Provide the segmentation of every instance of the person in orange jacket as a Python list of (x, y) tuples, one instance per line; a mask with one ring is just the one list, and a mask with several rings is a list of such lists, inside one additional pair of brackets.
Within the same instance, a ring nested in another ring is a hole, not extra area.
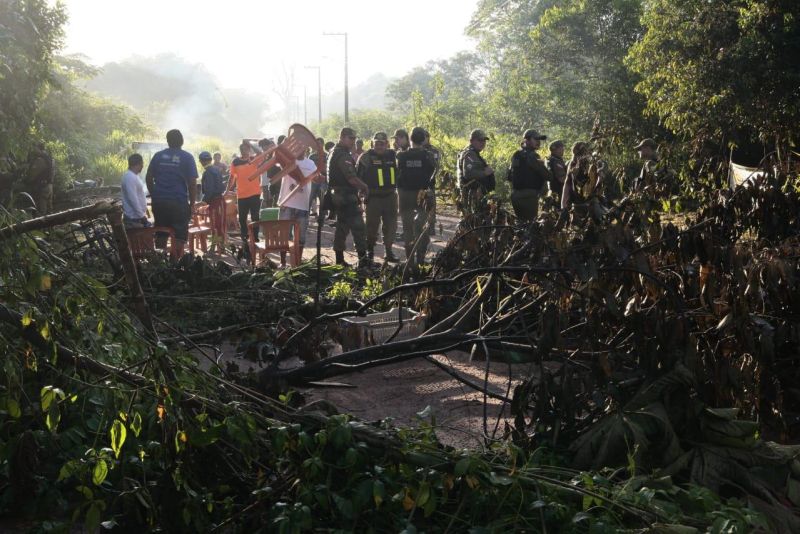
[[(258, 221), (260, 217), (261, 197), (261, 181), (255, 165), (252, 161), (252, 148), (249, 143), (243, 141), (239, 148), (241, 156), (234, 159), (231, 164), (228, 191), (236, 189), (238, 204), (238, 211), (240, 227), (240, 234), (245, 247), (245, 254), (248, 254), (247, 242), (248, 238), (248, 214), (252, 222)], [(258, 229), (257, 226), (254, 230), (254, 238), (258, 241)]]

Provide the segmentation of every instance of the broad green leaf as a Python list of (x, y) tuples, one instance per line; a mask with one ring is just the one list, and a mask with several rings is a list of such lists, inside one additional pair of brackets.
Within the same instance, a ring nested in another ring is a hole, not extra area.
[(85, 498), (87, 500), (91, 501), (93, 498), (93, 492), (89, 487), (82, 485), (75, 487), (76, 490), (82, 494)]
[(420, 487), (417, 493), (416, 502), (417, 507), (423, 507), (428, 501), (431, 495), (430, 491), (430, 487), (427, 482), (423, 482)]
[(142, 420), (141, 416), (137, 411), (132, 418), (130, 425), (130, 427), (136, 437), (138, 438), (140, 434), (142, 427)]
[(182, 431), (177, 431), (175, 438), (175, 442), (176, 452), (180, 452), (185, 449), (185, 445), (188, 439), (186, 432)]
[(89, 532), (95, 532), (100, 525), (102, 512), (105, 508), (105, 503), (102, 501), (94, 501), (87, 510), (84, 527)]
[(108, 473), (108, 466), (105, 460), (99, 458), (93, 470), (92, 476), (92, 480), (94, 484), (98, 486), (101, 485), (106, 478)]
[(63, 465), (59, 471), (58, 481), (64, 480), (70, 477), (80, 469), (82, 465), (80, 461), (76, 460), (70, 460)]
[(21, 410), (19, 404), (15, 399), (9, 398), (6, 402), (6, 409), (8, 413), (11, 417), (16, 419), (21, 416)]
[(57, 403), (52, 403), (47, 411), (45, 422), (48, 429), (53, 433), (55, 433), (59, 424), (61, 417), (60, 411)]
[(127, 430), (124, 424), (120, 420), (115, 420), (112, 424), (110, 431), (111, 447), (116, 457), (118, 459), (127, 435)]

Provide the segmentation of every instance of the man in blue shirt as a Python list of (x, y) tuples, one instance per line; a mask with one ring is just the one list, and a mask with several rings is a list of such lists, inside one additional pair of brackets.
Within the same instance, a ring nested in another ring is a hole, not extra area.
[(180, 130), (174, 129), (168, 132), (166, 136), (168, 148), (155, 154), (149, 164), (146, 175), (146, 184), (151, 197), (155, 225), (174, 228), (177, 249), (181, 251), (188, 237), (188, 226), (196, 198), (198, 173), (195, 161), (192, 155), (182, 149), (184, 140)]
[(208, 204), (219, 198), (224, 194), (226, 189), (221, 170), (212, 163), (212, 157), (209, 152), (205, 151), (200, 153), (198, 158), (204, 169), (201, 181), (203, 198), (202, 201)]

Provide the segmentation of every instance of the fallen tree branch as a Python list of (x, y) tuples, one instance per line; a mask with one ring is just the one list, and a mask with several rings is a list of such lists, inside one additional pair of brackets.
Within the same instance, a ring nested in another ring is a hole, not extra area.
[(68, 210), (32, 219), (1, 228), (0, 229), (0, 240), (4, 240), (19, 234), (61, 225), (78, 220), (95, 218), (106, 215), (115, 209), (120, 209), (118, 202), (101, 201), (92, 205)]

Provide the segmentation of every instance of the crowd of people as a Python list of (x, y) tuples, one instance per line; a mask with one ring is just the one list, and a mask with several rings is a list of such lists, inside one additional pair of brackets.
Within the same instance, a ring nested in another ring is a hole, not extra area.
[[(276, 165), (260, 175), (256, 155), (284, 142), (285, 135), (276, 139), (244, 140), (229, 167), (218, 153), (202, 152), (197, 156), (203, 170), (199, 192), (197, 187), (198, 171), (194, 157), (183, 149), (183, 135), (176, 129), (166, 133), (168, 148), (153, 155), (144, 178), (151, 198), (153, 222), (148, 219), (145, 189), (139, 176), (144, 166), (142, 155), (134, 154), (128, 158), (129, 169), (122, 178), (122, 198), (125, 224), (131, 229), (153, 225), (172, 228), (179, 248), (185, 243), (198, 194), (208, 206), (224, 205), (224, 195), (236, 192), (241, 241), (246, 245), (249, 237), (249, 222), (258, 221), (263, 208), (279, 208), (278, 219), (298, 221), (301, 250), (304, 245), (310, 217), (329, 213), (335, 227), (333, 247), (337, 264), (345, 265), (346, 239), (351, 233), (360, 266), (372, 264), (381, 228), (385, 262), (399, 262), (393, 251), (399, 218), (402, 223), (402, 237), (406, 261), (413, 265), (423, 264), (436, 221), (435, 190), (441, 157), (425, 128), (397, 129), (391, 137), (385, 132), (374, 133), (368, 150), (352, 128), (344, 127), (335, 143), (317, 137), (317, 149), (310, 148), (294, 163), (305, 178), (321, 170), (310, 183), (299, 182)], [(549, 191), (562, 210), (586, 201), (601, 188), (606, 167), (585, 142), (574, 143), (570, 161), (564, 161), (565, 145), (560, 139), (549, 144), (549, 156), (544, 160), (538, 153), (546, 136), (531, 128), (523, 133), (520, 148), (512, 156), (507, 175), (511, 188), (511, 203), (517, 219), (524, 222), (538, 218), (540, 201)], [(460, 207), (464, 214), (476, 209), (484, 197), (496, 188), (495, 171), (482, 156), (490, 137), (481, 129), (472, 130), (468, 145), (458, 155), (456, 173), (460, 190)], [(644, 163), (633, 187), (640, 190), (652, 187), (660, 170), (655, 140), (645, 138), (635, 147)], [(258, 225), (252, 226), (258, 241)]]

